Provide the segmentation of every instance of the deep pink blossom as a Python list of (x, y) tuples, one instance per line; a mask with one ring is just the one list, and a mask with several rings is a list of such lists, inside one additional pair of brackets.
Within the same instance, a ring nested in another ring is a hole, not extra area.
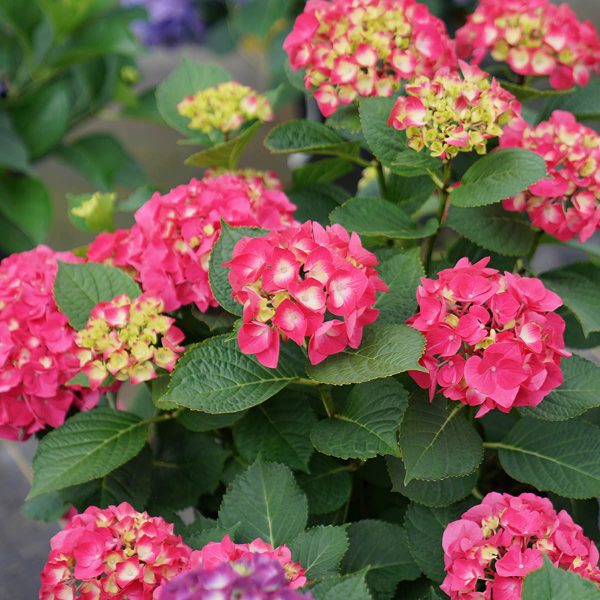
[(328, 2), (321, 0), (309, 0), (283, 45), (288, 55), (292, 69), (305, 69), (304, 83), (307, 89), (314, 89), (314, 96), (324, 116), (332, 115), (341, 105), (348, 105), (361, 96), (390, 96), (399, 89), (401, 82), (420, 75), (431, 77), (442, 66), (456, 67), (454, 43), (449, 37), (443, 22), (430, 14), (426, 6), (413, 0), (335, 0)]
[(88, 260), (95, 262), (106, 262), (125, 269), (133, 275), (147, 294), (162, 300), (166, 311), (172, 311), (184, 305), (195, 304), (202, 313), (212, 306), (218, 306), (208, 282), (208, 259), (220, 233), (222, 219), (231, 226), (254, 226), (276, 230), (294, 223), (293, 214), (295, 207), (283, 192), (281, 183), (273, 173), (243, 172), (239, 173), (209, 173), (201, 180), (191, 180), (190, 184), (178, 186), (165, 195), (157, 193), (135, 213), (135, 225), (129, 230), (100, 234), (89, 247)]
[(417, 290), (418, 312), (407, 322), (424, 334), (427, 342), (425, 353), (420, 362), (427, 372), (409, 372), (419, 386), (429, 390), (431, 399), (438, 390), (447, 398), (480, 408), (476, 416), (482, 416), (494, 408), (506, 413), (516, 406), (537, 406), (550, 391), (562, 384), (561, 357), (570, 355), (564, 349), (564, 320), (554, 312), (563, 303), (558, 296), (546, 288), (540, 280), (509, 273), (502, 274), (488, 267), (489, 257), (472, 265), (467, 258), (463, 258), (453, 268), (440, 271), (437, 279), (423, 278)]
[(520, 600), (523, 577), (542, 567), (544, 554), (557, 567), (574, 572), (600, 585), (600, 570), (598, 566), (598, 551), (594, 543), (584, 535), (581, 527), (573, 522), (569, 514), (563, 510), (557, 513), (549, 500), (530, 493), (524, 493), (518, 496), (493, 492), (486, 495), (480, 504), (466, 511), (459, 520), (452, 522), (447, 526), (442, 538), (446, 576), (440, 588), (453, 600), (480, 599)]
[[(376, 320), (379, 311), (373, 308), (378, 291), (386, 291), (387, 287), (373, 268), (378, 264), (375, 255), (363, 248), (358, 234), (348, 233), (340, 224), (324, 228), (317, 223), (311, 221), (259, 238), (243, 238), (236, 244), (231, 261), (224, 264), (229, 268), (229, 280), (234, 298), (243, 305), (243, 324), (238, 331), (238, 342), (243, 353), (256, 355), (259, 362), (268, 367), (277, 367), (281, 340), (290, 339), (302, 346), (308, 337), (308, 357), (314, 365), (347, 347), (357, 348), (360, 344), (364, 326)], [(328, 319), (327, 314), (340, 318)]]
[(489, 52), (496, 61), (506, 62), (515, 73), (526, 76), (548, 76), (551, 87), (558, 89), (570, 88), (574, 85), (587, 86), (591, 73), (597, 72), (600, 64), (600, 41), (592, 22), (579, 22), (573, 10), (565, 3), (557, 5), (549, 0), (480, 0), (479, 4), (464, 26), (458, 30), (456, 35), (458, 55), (462, 58), (470, 58), (478, 65)]
[(514, 122), (504, 130), (500, 143), (501, 147), (520, 147), (537, 153), (545, 159), (548, 177), (533, 185), (527, 190), (502, 202), (505, 209), (513, 211), (526, 211), (534, 224), (560, 240), (565, 241), (577, 236), (581, 242), (587, 241), (600, 227), (600, 134), (578, 123), (571, 113), (563, 111), (554, 111), (550, 119), (533, 127), (523, 120)]

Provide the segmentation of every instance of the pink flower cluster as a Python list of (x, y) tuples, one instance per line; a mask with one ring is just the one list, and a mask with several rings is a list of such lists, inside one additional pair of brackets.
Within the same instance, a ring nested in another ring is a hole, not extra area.
[(548, 76), (551, 87), (558, 89), (570, 88), (575, 84), (587, 86), (591, 72), (597, 72), (600, 64), (600, 39), (591, 21), (579, 22), (573, 10), (566, 4), (557, 5), (548, 0), (480, 0), (478, 6), (465, 25), (456, 32), (457, 50), (460, 58), (471, 58), (478, 65), (489, 51), (496, 61), (506, 62), (515, 73), (526, 76)]
[(426, 6), (413, 0), (309, 0), (284, 43), (283, 49), (288, 53), (292, 69), (306, 69), (304, 81), (307, 89), (316, 88), (314, 96), (323, 115), (330, 116), (342, 105), (347, 105), (359, 97), (370, 96), (390, 96), (399, 88), (401, 80), (407, 80), (420, 75), (430, 77), (442, 66), (454, 67), (456, 63), (454, 43), (448, 36), (443, 22), (430, 14)]
[(157, 193), (135, 213), (135, 223), (132, 229), (100, 234), (89, 248), (88, 259), (93, 262), (105, 262), (127, 269), (141, 285), (144, 292), (163, 301), (166, 311), (172, 311), (184, 305), (193, 304), (202, 312), (217, 304), (208, 282), (208, 259), (220, 233), (221, 219), (233, 226), (256, 226), (274, 230), (292, 224), (295, 207), (283, 192), (279, 181), (271, 173), (265, 176), (229, 173), (205, 177), (200, 181), (193, 179), (189, 184), (178, 186), (165, 195)]
[(598, 566), (598, 551), (594, 543), (584, 535), (582, 528), (574, 523), (570, 515), (562, 509), (558, 514), (549, 500), (530, 493), (524, 493), (518, 496), (493, 492), (486, 495), (480, 504), (466, 511), (459, 520), (450, 523), (443, 534), (442, 543), (444, 552), (446, 576), (440, 588), (453, 600), (520, 600), (523, 577), (543, 566), (543, 555), (547, 556), (556, 567), (571, 571), (600, 584), (600, 570)]
[(551, 390), (562, 384), (561, 357), (570, 355), (564, 349), (564, 320), (554, 312), (563, 302), (558, 296), (544, 287), (540, 280), (509, 273), (500, 274), (497, 270), (487, 267), (489, 257), (474, 264), (462, 257), (453, 268), (440, 271), (437, 279), (422, 278), (421, 284), (417, 289), (418, 313), (407, 321), (426, 336), (426, 351), (420, 362), (427, 372), (409, 372), (420, 387), (429, 388), (431, 398), (439, 388), (445, 397), (473, 406), (479, 406), (478, 418), (495, 408), (507, 413), (515, 406), (537, 406)]
[(60, 427), (71, 408), (90, 408), (97, 402), (98, 394), (78, 387), (64, 385), (80, 371), (74, 331), (69, 324), (66, 316), (59, 311), (54, 300), (53, 288), (59, 260), (66, 262), (77, 262), (77, 258), (69, 253), (56, 253), (46, 246), (40, 246), (30, 251), (12, 255), (0, 262), (0, 437), (13, 440), (22, 440), (47, 426)]
[[(376, 319), (379, 311), (373, 307), (377, 291), (386, 291), (387, 287), (377, 274), (374, 268), (378, 263), (376, 256), (363, 248), (360, 238), (356, 233), (349, 234), (340, 224), (324, 228), (316, 222), (309, 221), (280, 232), (272, 232), (265, 237), (241, 239), (234, 248), (232, 260), (224, 265), (230, 268), (229, 280), (234, 298), (243, 305), (243, 324), (237, 333), (241, 351), (246, 354), (254, 354), (262, 365), (273, 368), (277, 366), (280, 348), (280, 336), (302, 346), (308, 336), (308, 357), (312, 364), (316, 364), (347, 347), (358, 348), (362, 338), (363, 327)], [(327, 313), (339, 318), (327, 319)]]
[(518, 195), (503, 202), (504, 208), (511, 211), (526, 211), (534, 224), (560, 240), (565, 241), (577, 236), (582, 243), (588, 240), (600, 226), (600, 134), (578, 123), (572, 113), (555, 110), (550, 119), (534, 127), (523, 120), (518, 120), (505, 129), (500, 142), (500, 147), (520, 147), (536, 152), (545, 159), (549, 176)]
[(136, 512), (127, 502), (104, 509), (90, 507), (81, 514), (74, 516), (64, 529), (51, 539), (51, 552), (41, 574), (40, 600), (106, 600), (117, 598), (148, 600), (162, 583), (171, 579), (188, 566), (192, 551), (173, 530), (173, 526), (159, 517), (151, 517), (146, 513)]

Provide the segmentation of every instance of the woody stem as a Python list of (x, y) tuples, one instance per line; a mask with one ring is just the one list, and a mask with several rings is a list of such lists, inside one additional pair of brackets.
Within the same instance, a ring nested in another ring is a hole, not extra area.
[(438, 227), (433, 235), (426, 239), (423, 249), (424, 263), (426, 273), (429, 274), (434, 250), (439, 232), (445, 221), (447, 213), (450, 197), (449, 189), (451, 181), (451, 173), (452, 171), (450, 162), (444, 162), (443, 184), (438, 193), (439, 197), (439, 205), (437, 218), (438, 222)]

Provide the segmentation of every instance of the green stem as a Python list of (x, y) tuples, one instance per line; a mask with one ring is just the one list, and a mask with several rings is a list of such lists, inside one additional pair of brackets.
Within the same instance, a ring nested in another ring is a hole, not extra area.
[(481, 493), (477, 488), (478, 487), (474, 487), (471, 491), (471, 493), (477, 500), (481, 500), (483, 499), (483, 495)]
[(439, 205), (437, 218), (438, 222), (438, 227), (433, 235), (426, 239), (423, 249), (423, 259), (426, 273), (429, 274), (434, 250), (439, 232), (445, 221), (450, 199), (450, 193), (449, 189), (451, 181), (451, 177), (452, 171), (450, 162), (445, 162), (444, 167), (443, 182), (439, 192)]
[(146, 420), (146, 422), (150, 424), (171, 420), (175, 419), (183, 410), (183, 408), (180, 408), (173, 411), (167, 413), (163, 413), (152, 418)]
[(313, 386), (317, 386), (321, 385), (320, 383), (314, 380), (306, 378), (299, 378), (295, 380), (295, 383), (302, 385), (305, 385), (313, 387)]
[(491, 442), (485, 442), (482, 444), (484, 449), (510, 449), (510, 447), (502, 443), (498, 442), (497, 443)]
[(319, 388), (321, 399), (325, 408), (328, 418), (332, 418), (335, 413), (335, 408), (333, 399), (331, 394), (331, 390), (330, 386), (326, 385), (321, 385)]
[(389, 200), (388, 193), (387, 185), (384, 171), (383, 166), (379, 160), (376, 163), (377, 174), (380, 191), (382, 197)]
[(544, 232), (540, 228), (540, 230), (536, 232), (533, 244), (531, 249), (527, 256), (527, 263), (530, 264), (540, 244)]

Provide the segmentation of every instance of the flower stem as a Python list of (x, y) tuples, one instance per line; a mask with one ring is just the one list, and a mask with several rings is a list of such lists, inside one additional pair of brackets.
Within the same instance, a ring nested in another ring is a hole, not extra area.
[(437, 218), (438, 222), (438, 227), (433, 235), (426, 239), (423, 249), (423, 258), (426, 274), (429, 275), (433, 254), (439, 231), (442, 227), (446, 218), (450, 197), (449, 186), (450, 188), (452, 170), (450, 162), (444, 162), (443, 182), (438, 193), (439, 197), (439, 206)]
[(331, 390), (330, 386), (326, 385), (320, 385), (319, 389), (322, 401), (328, 417), (329, 418), (333, 417), (335, 413), (335, 408), (333, 399), (331, 394)]
[(388, 196), (388, 190), (384, 171), (382, 163), (379, 161), (376, 162), (377, 175), (380, 191), (383, 198), (390, 200)]

